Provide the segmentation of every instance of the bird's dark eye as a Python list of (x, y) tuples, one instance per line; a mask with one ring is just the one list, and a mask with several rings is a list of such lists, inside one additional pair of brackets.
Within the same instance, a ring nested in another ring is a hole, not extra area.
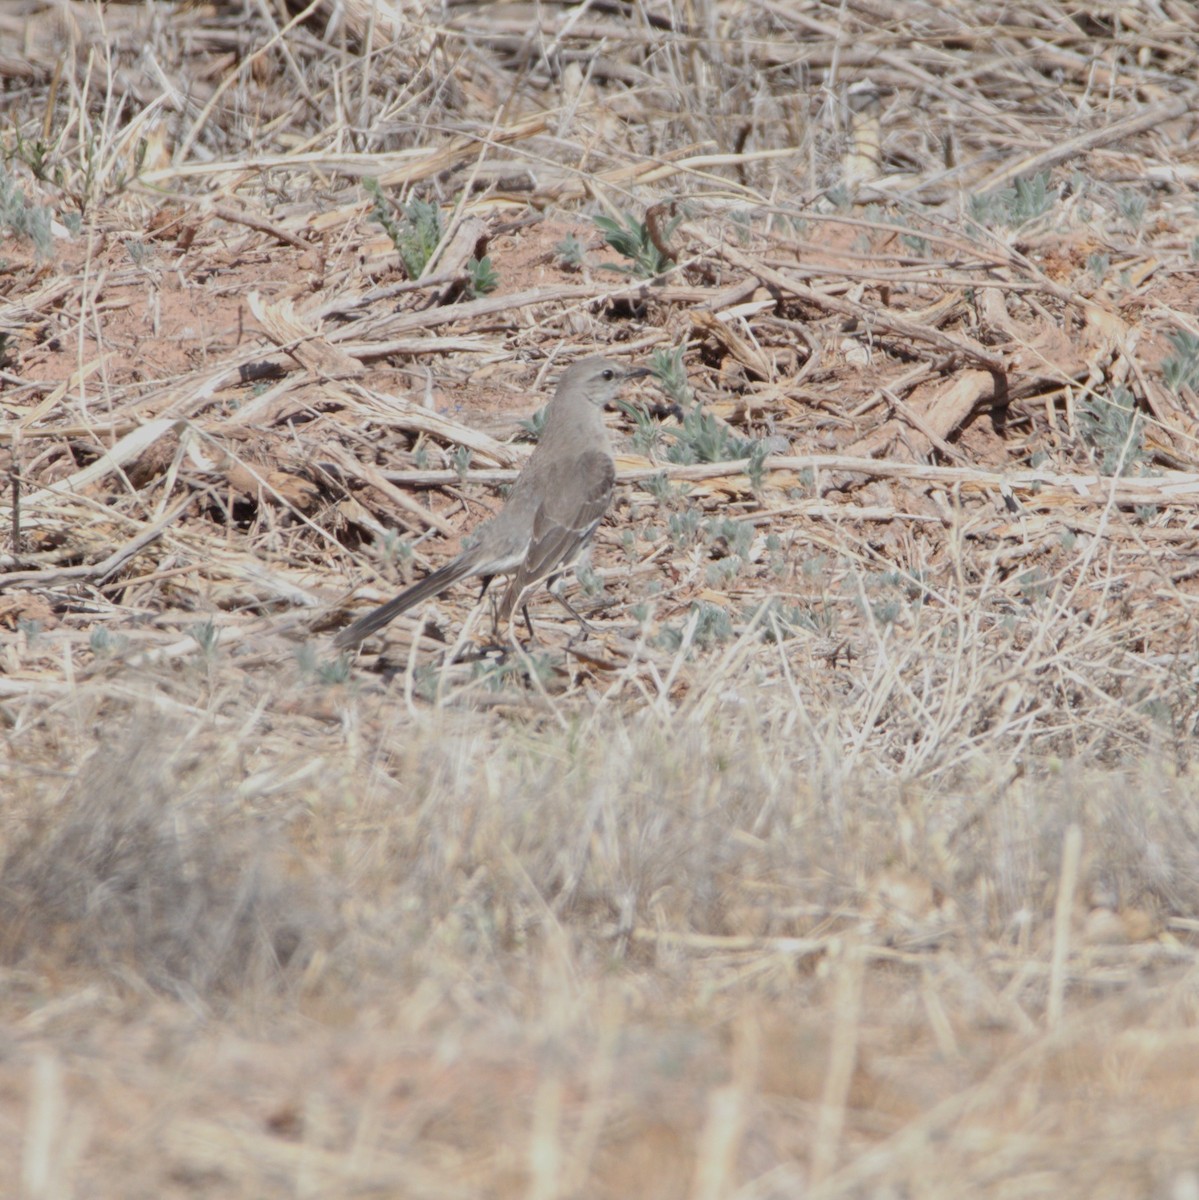
[(615, 378), (615, 372), (610, 368), (605, 368), (601, 374), (601, 378), (609, 382)]

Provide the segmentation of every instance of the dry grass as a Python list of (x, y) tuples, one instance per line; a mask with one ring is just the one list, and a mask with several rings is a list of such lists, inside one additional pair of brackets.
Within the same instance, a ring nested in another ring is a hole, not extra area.
[[(1198, 22), (1187, 4), (1111, 6), (864, 4), (613, 7), (290, 5), (26, 3), (0, 9), (0, 409), (9, 539), (0, 563), (0, 790), (0, 1192), (27, 1197), (335, 1195), (754, 1198), (808, 1196), (1193, 1197), (1199, 1190), (1195, 952), (1199, 930), (1199, 794), (1194, 787), (1199, 389)], [(655, 362), (687, 421), (614, 416), (623, 485), (581, 590), (598, 632), (576, 646), (551, 605), (538, 610), (539, 643), (500, 654), (473, 640), (469, 589), (455, 590), (354, 662), (331, 657), (326, 633), (452, 551), (528, 453), (518, 435), (564, 361), (598, 349)], [(595, 216), (646, 226), (638, 273), (604, 240)], [(416, 201), (441, 212), (426, 267), (411, 266)], [(470, 261), (487, 255), (499, 284), (488, 292)]]

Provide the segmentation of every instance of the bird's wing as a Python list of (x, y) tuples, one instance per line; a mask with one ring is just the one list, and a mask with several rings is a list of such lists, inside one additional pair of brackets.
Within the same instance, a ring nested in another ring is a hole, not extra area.
[(554, 463), (544, 478), (540, 502), (534, 515), (532, 533), (524, 560), (514, 573), (501, 607), (504, 617), (510, 616), (524, 592), (572, 563), (582, 550), (605, 514), (613, 495), (615, 470), (612, 458), (599, 451), (590, 451), (575, 458)]

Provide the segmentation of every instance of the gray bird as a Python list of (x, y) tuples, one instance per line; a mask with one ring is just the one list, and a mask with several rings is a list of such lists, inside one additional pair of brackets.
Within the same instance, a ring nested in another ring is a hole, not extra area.
[(410, 608), (441, 594), (455, 583), (469, 577), (482, 577), (484, 591), (497, 574), (510, 577), (497, 613), (497, 623), (508, 623), (519, 605), (532, 634), (525, 601), (534, 588), (548, 582), (552, 594), (574, 614), (572, 607), (552, 588), (558, 577), (579, 558), (611, 503), (616, 469), (602, 412), (627, 381), (651, 374), (648, 370), (597, 357), (580, 361), (564, 371), (548, 409), (540, 440), (516, 480), (502, 511), (478, 529), (474, 542), (450, 562), (341, 631), (332, 642), (337, 649), (353, 648)]

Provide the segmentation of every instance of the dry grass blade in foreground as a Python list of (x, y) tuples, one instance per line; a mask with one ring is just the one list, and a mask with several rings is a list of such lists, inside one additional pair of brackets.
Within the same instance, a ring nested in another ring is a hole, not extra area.
[[(1195, 1191), (1194, 957), (1199, 921), (1199, 803), (1194, 786), (1199, 387), (1196, 18), (1191, 6), (887, 5), (554, 6), (28, 3), (0, 8), (0, 453), (3, 457), (0, 891), (4, 1194), (652, 1196), (941, 1195), (1183, 1196)], [(353, 594), (380, 600), (451, 559), (526, 461), (537, 401), (565, 365), (596, 351), (653, 364), (677, 416), (613, 415), (617, 497), (571, 598), (598, 632), (568, 653), (573, 626), (538, 603), (539, 645), (498, 657), (455, 642), (474, 596), (459, 588), (353, 668), (325, 649)]]

